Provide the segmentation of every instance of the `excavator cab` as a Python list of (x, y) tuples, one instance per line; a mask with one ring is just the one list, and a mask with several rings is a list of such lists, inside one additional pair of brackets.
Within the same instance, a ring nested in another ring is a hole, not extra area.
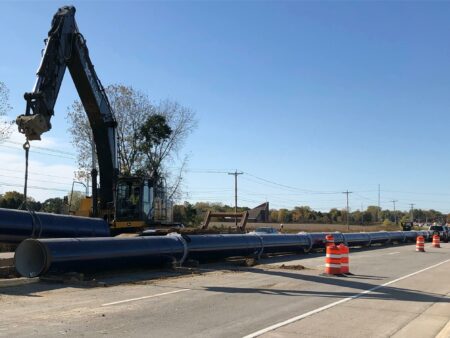
[(116, 185), (116, 196), (115, 219), (112, 225), (113, 228), (141, 228), (151, 223), (154, 212), (152, 207), (153, 203), (153, 188), (150, 180), (134, 177), (127, 177), (125, 178), (118, 178)]

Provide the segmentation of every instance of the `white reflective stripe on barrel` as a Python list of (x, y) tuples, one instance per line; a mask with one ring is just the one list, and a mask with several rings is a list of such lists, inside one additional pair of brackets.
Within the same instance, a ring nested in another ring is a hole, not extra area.
[(341, 266), (341, 264), (334, 264), (326, 263), (325, 266), (327, 267), (336, 268), (340, 268)]

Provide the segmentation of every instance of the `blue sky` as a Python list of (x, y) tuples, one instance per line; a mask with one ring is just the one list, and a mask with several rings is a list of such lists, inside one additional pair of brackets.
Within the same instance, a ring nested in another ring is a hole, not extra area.
[[(182, 151), (191, 155), (183, 188), (189, 201), (203, 200), (234, 204), (233, 177), (222, 173), (236, 169), (246, 173), (239, 177), (239, 204), (253, 206), (267, 200), (276, 208), (308, 205), (320, 210), (345, 207), (345, 196), (340, 192), (350, 189), (350, 208), (356, 209), (377, 203), (378, 185), (381, 184), (381, 204), (383, 208), (392, 208), (391, 200), (398, 200), (396, 208), (406, 210), (411, 202), (420, 208), (432, 208), (450, 213), (450, 144), (447, 133), (450, 117), (450, 46), (448, 42), (450, 3), (441, 2), (115, 2), (74, 2), (79, 28), (87, 40), (91, 57), (103, 84), (122, 83), (146, 92), (153, 101), (171, 98), (196, 111), (199, 125)], [(11, 118), (24, 112), (23, 93), (32, 88), (43, 45), (53, 13), (64, 3), (56, 2), (0, 2), (0, 29), (2, 33), (0, 79), (10, 88)], [(65, 117), (66, 108), (78, 96), (67, 73), (52, 121), (53, 128), (31, 154), (34, 189), (30, 193), (40, 199), (61, 195), (70, 188), (74, 162)], [(0, 154), (8, 164), (0, 174), (0, 192), (12, 188), (1, 183), (22, 184), (20, 169), (24, 164), (19, 137), (14, 135), (13, 142), (0, 146)]]

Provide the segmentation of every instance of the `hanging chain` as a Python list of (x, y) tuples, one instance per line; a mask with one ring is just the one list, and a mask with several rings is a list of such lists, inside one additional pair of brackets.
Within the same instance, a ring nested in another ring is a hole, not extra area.
[(25, 143), (23, 144), (23, 148), (25, 151), (25, 172), (24, 191), (24, 203), (26, 207), (27, 205), (27, 191), (28, 173), (28, 163), (30, 144), (28, 138), (27, 138)]

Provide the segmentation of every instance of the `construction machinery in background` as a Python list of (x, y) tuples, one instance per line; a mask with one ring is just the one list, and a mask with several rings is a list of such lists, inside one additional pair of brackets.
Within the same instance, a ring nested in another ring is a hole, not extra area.
[[(249, 213), (248, 211), (238, 212), (221, 212), (207, 211), (203, 222), (201, 228), (203, 230), (207, 229), (212, 218), (216, 217), (223, 218), (235, 218), (236, 228), (236, 230), (238, 230), (244, 233), (246, 229), (246, 225), (249, 217)], [(238, 224), (237, 222), (238, 217), (240, 220)]]
[(149, 226), (168, 225), (172, 224), (172, 203), (166, 196), (164, 186), (150, 177), (133, 177), (120, 175), (118, 159), (116, 132), (117, 122), (108, 98), (91, 61), (85, 39), (78, 29), (75, 19), (75, 6), (66, 6), (59, 9), (53, 18), (40, 65), (37, 72), (37, 79), (32, 92), (24, 94), (27, 103), (25, 114), (17, 117), (16, 122), (21, 133), (25, 134), (27, 141), (40, 140), (43, 133), (51, 129), (50, 119), (54, 114), (54, 108), (66, 68), (68, 68), (89, 120), (95, 146), (100, 178), (100, 185), (97, 189), (97, 170), (94, 166), (91, 172), (92, 184), (92, 196), (84, 199), (75, 215), (103, 218), (108, 222), (113, 233), (120, 232), (135, 231)]

